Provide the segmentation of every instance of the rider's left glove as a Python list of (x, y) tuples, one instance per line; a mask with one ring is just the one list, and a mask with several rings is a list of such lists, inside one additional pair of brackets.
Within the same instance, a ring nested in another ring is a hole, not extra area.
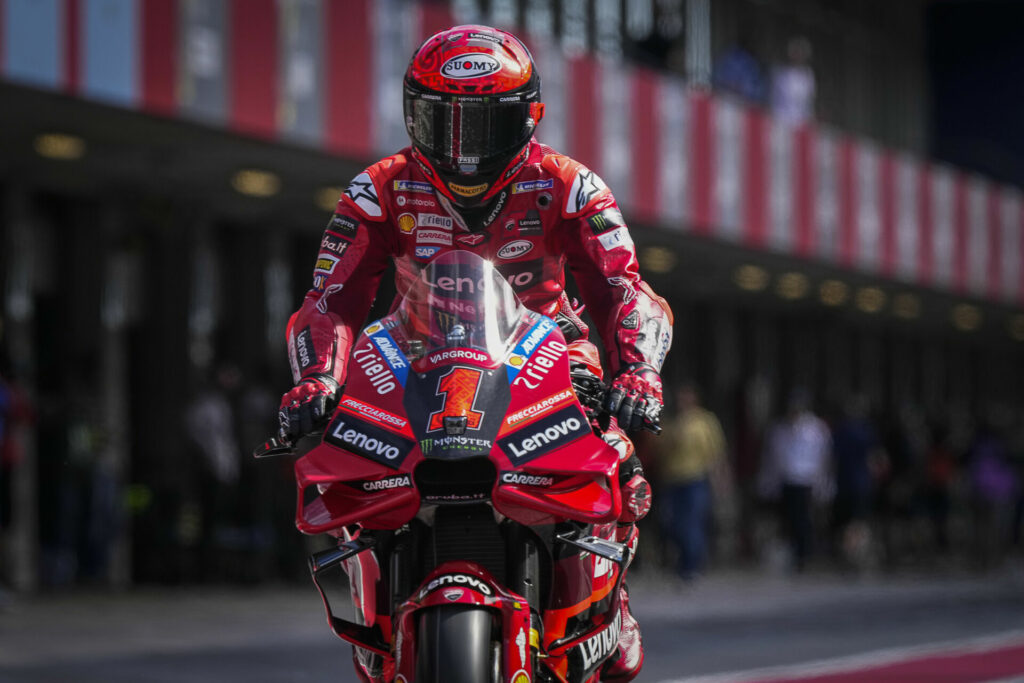
[(282, 396), (278, 415), (280, 426), (279, 434), (282, 440), (293, 443), (301, 437), (311, 432), (330, 415), (337, 402), (339, 386), (338, 382), (331, 376), (326, 374), (317, 374), (306, 378)]
[(644, 363), (634, 363), (625, 367), (613, 381), (605, 402), (605, 408), (611, 415), (616, 417), (620, 427), (627, 431), (647, 429), (655, 433), (661, 432), (659, 421), (663, 405), (662, 382), (659, 373), (651, 366)]

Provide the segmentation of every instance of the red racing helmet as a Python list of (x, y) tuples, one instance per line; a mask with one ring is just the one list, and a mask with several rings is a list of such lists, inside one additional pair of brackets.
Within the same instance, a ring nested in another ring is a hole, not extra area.
[(404, 106), (405, 124), (413, 146), (413, 155), (438, 191), (463, 209), (478, 206), (495, 196), (516, 174), (526, 159), (526, 148), (544, 111), (540, 98), (540, 80), (529, 51), (521, 41), (508, 32), (482, 25), (463, 25), (444, 30), (427, 39), (412, 57), (404, 80)]

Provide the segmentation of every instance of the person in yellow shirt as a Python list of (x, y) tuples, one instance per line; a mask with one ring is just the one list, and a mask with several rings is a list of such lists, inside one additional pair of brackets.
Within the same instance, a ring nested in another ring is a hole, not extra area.
[(711, 509), (711, 473), (717, 462), (724, 456), (726, 445), (721, 426), (715, 415), (700, 405), (698, 391), (694, 385), (686, 383), (680, 386), (675, 393), (677, 410), (675, 416), (663, 422), (664, 430), (659, 443), (659, 462), (668, 510), (667, 520), (669, 537), (678, 550), (677, 571), (681, 578), (688, 581), (697, 577), (703, 571), (707, 555), (707, 535)]

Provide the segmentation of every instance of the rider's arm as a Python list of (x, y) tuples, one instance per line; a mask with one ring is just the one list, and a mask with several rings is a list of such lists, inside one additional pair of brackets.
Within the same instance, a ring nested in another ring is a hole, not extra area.
[(396, 241), (386, 209), (381, 208), (379, 187), (394, 165), (381, 169), (386, 160), (371, 167), (357, 177), (342, 196), (322, 238), (314, 267), (312, 285), (305, 296), (301, 308), (291, 317), (287, 329), (288, 353), (295, 382), (316, 375), (330, 375), (340, 384), (344, 384), (345, 366), (350, 348), (372, 304), (381, 277), (395, 249)]
[(672, 314), (668, 304), (641, 279), (634, 245), (612, 193), (594, 172), (565, 157), (558, 157), (560, 168), (545, 158), (545, 165), (556, 171), (566, 185), (560, 204), (564, 223), (556, 237), (606, 349), (613, 374), (634, 363), (644, 363), (659, 372), (672, 341)]

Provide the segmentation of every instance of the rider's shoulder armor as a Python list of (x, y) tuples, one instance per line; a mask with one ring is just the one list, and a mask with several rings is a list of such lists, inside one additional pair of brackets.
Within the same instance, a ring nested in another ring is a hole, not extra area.
[(385, 196), (388, 183), (408, 165), (408, 157), (400, 151), (375, 163), (354, 178), (343, 194), (340, 201), (357, 213), (360, 219), (370, 222), (383, 222), (387, 220), (387, 202), (381, 200)]
[(563, 218), (573, 218), (592, 213), (597, 204), (611, 192), (599, 176), (580, 162), (561, 154), (550, 152), (543, 157), (541, 164), (546, 171), (562, 182), (562, 193), (560, 207)]

